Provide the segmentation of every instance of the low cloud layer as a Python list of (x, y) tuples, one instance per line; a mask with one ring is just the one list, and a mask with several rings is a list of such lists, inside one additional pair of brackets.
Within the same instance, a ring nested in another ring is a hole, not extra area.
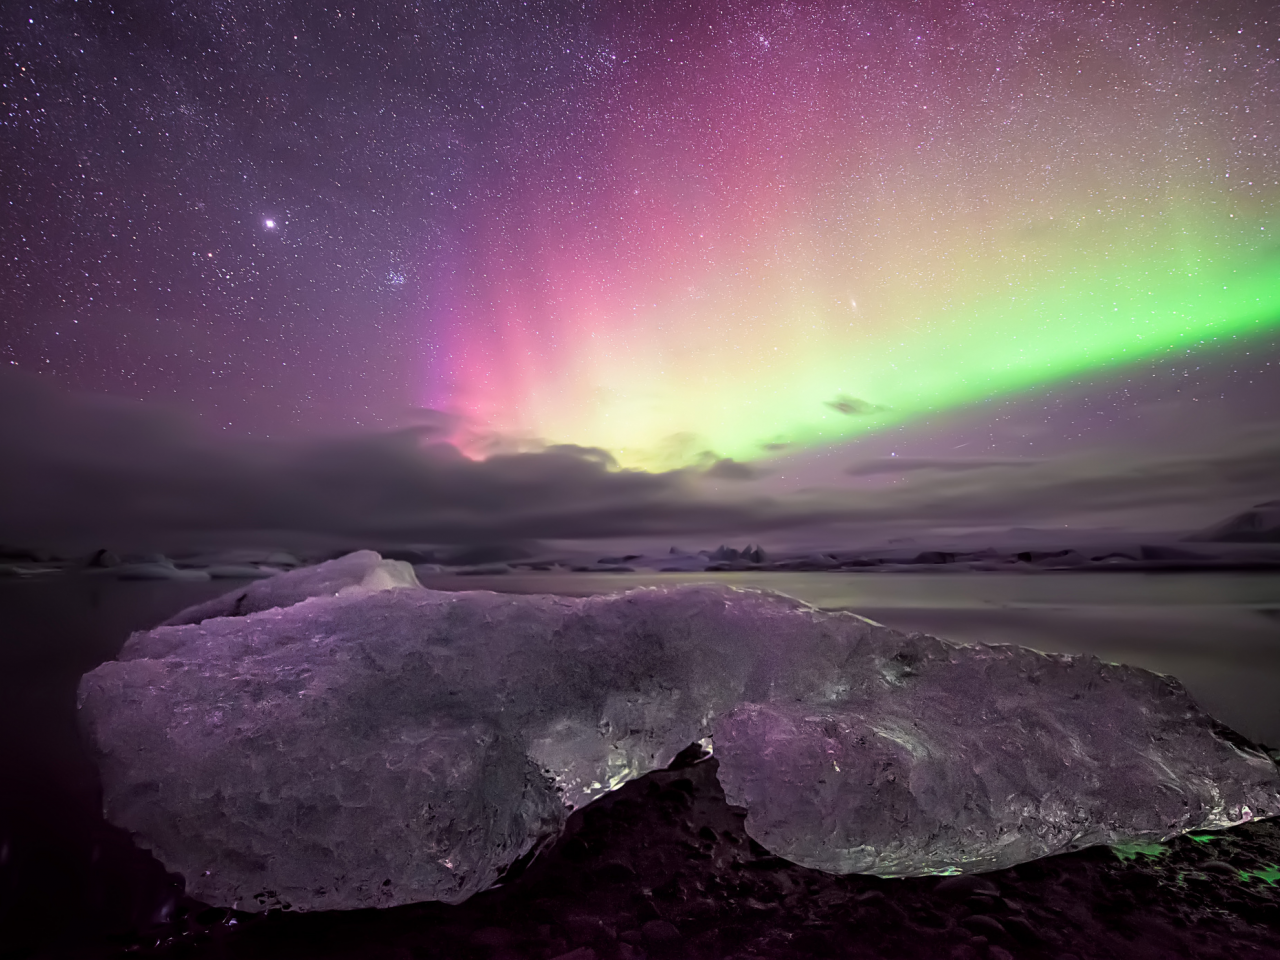
[(1039, 461), (1031, 459), (1003, 458), (949, 458), (899, 457), (895, 456), (860, 462), (849, 467), (845, 472), (852, 476), (868, 476), (886, 474), (905, 474), (923, 471), (938, 471), (951, 473), (985, 469), (1010, 467), (1015, 468), (1033, 465)]
[[(65, 395), (33, 377), (7, 374), (0, 378), (0, 542), (73, 548), (121, 544), (185, 545), (206, 542), (286, 542), (308, 537), (350, 542), (485, 543), (513, 540), (697, 535), (756, 536), (772, 531), (829, 524), (918, 529), (947, 525), (1047, 523), (1071, 515), (1169, 510), (1171, 516), (1201, 510), (1204, 523), (1280, 491), (1280, 423), (1255, 424), (1196, 454), (1142, 454), (1134, 449), (1031, 461), (893, 461), (905, 480), (874, 488), (818, 489), (790, 495), (754, 496), (749, 468), (737, 465), (656, 473), (619, 470), (602, 451), (564, 446), (473, 461), (437, 438), (433, 423), (397, 431), (276, 441), (226, 438), (176, 414), (133, 402)], [(852, 471), (862, 476), (884, 472), (875, 461)], [(728, 493), (715, 479), (737, 478)]]
[[(261, 441), (216, 435), (173, 413), (126, 401), (63, 394), (34, 377), (10, 374), (0, 378), (0, 445), (8, 466), (0, 475), (0, 539), (9, 543), (87, 547), (100, 544), (292, 539), (305, 536), (384, 542), (482, 543), (509, 539), (574, 538), (723, 530), (797, 521), (785, 504), (713, 500), (699, 491), (700, 471), (656, 473), (619, 470), (604, 452), (569, 445), (472, 461), (437, 436), (435, 423), (394, 431), (294, 440)], [(721, 463), (711, 469), (716, 477), (746, 474)]]
[[(1134, 445), (1037, 460), (986, 461), (918, 461), (907, 468), (908, 477), (900, 484), (867, 492), (867, 500), (877, 503), (886, 515), (925, 524), (1047, 521), (1086, 514), (1151, 515), (1165, 509), (1171, 517), (1201, 514), (1205, 520), (1268, 496), (1280, 486), (1280, 423), (1259, 423), (1243, 429), (1195, 452), (1150, 451)], [(878, 469), (849, 471), (861, 475), (888, 472)]]

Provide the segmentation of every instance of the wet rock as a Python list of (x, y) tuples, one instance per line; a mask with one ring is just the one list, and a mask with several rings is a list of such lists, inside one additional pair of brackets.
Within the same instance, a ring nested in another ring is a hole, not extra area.
[(1015, 916), (1005, 918), (1001, 921), (1010, 934), (1017, 940), (1023, 943), (1031, 945), (1043, 942), (1043, 938), (1031, 923), (1024, 918)]
[(1233, 879), (1239, 876), (1239, 870), (1230, 864), (1216, 860), (1212, 860), (1199, 864), (1199, 870), (1207, 874)]
[(985, 914), (976, 914), (963, 918), (959, 921), (960, 925), (973, 932), (993, 939), (1007, 937), (1007, 932), (1004, 926), (995, 918)]
[(505, 927), (495, 926), (481, 927), (471, 935), (470, 940), (475, 945), (494, 949), (508, 946), (514, 942), (516, 938), (514, 933)]
[(626, 863), (619, 861), (608, 861), (596, 869), (594, 876), (596, 882), (604, 884), (629, 883), (635, 879), (636, 875), (635, 870)]
[(551, 960), (597, 960), (597, 954), (595, 950), (590, 947), (584, 946), (557, 955)]
[(681, 933), (672, 923), (661, 919), (655, 919), (647, 922), (640, 928), (645, 943), (650, 946), (665, 946), (673, 943), (681, 939)]
[(951, 897), (963, 898), (976, 895), (994, 897), (999, 894), (999, 889), (992, 883), (983, 877), (972, 875), (947, 876), (938, 881), (934, 887), (935, 892)]

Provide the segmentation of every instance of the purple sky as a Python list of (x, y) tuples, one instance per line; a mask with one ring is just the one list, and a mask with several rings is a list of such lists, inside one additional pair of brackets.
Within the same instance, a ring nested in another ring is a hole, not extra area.
[[(0, 357), (6, 397), (0, 434), (20, 468), (1, 481), (0, 539), (100, 540), (136, 532), (255, 531), (315, 527), (353, 537), (462, 540), (666, 534), (763, 537), (794, 524), (949, 526), (1077, 523), (1195, 526), (1280, 492), (1280, 402), (1280, 337), (1205, 339), (1123, 366), (926, 415), (841, 445), (798, 451), (746, 469), (623, 475), (570, 450), (461, 467), (445, 445), (415, 446), (390, 430), (441, 421), (416, 409), (453, 377), (456, 342), (488, 319), (459, 312), (483, 265), (471, 240), (512, 208), (537, 152), (562, 158), (548, 176), (571, 192), (571, 151), (590, 161), (593, 142), (567, 148), (579, 123), (614, 108), (593, 102), (593, 65), (607, 49), (651, 50), (653, 39), (752, 24), (777, 28), (789, 14), (786, 3), (660, 4), (167, 3), (85, 1), (4, 7), (0, 175)], [(1280, 101), (1280, 22), (1268, 4), (1106, 4), (1084, 5), (1102, 35), (1139, 35), (1183, 16), (1187, 50), (1256, 37), (1258, 52), (1246, 73), (1223, 74), (1218, 102), (1239, 111)], [(1030, 42), (1053, 34), (1053, 4), (988, 4), (982, 16)], [(886, 0), (860, 12), (876, 25), (923, 15), (919, 6)], [(68, 398), (74, 392), (142, 402), (137, 406)], [(1273, 149), (1263, 171), (1280, 182)], [(940, 23), (960, 6), (936, 3)]]

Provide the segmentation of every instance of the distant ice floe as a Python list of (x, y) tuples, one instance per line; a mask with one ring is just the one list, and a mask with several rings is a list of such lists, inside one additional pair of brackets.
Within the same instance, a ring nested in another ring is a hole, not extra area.
[(1187, 537), (1188, 541), (1255, 543), (1280, 543), (1280, 500), (1270, 500), (1257, 505), (1205, 530)]
[(671, 761), (685, 746), (700, 741), (714, 750), (727, 798), (747, 810), (747, 831), (773, 853), (818, 870), (900, 876), (985, 871), (1092, 844), (1156, 842), (1192, 829), (1220, 828), (1280, 811), (1280, 773), (1273, 761), (1201, 712), (1176, 680), (1131, 667), (1007, 646), (962, 646), (919, 634), (906, 635), (848, 613), (826, 613), (776, 594), (705, 585), (644, 589), (584, 599), (423, 590), (407, 564), (366, 551), (255, 582), (130, 638), (119, 658), (84, 675), (79, 690), (80, 715), (102, 775), (106, 815), (186, 879), (188, 893), (208, 903), (251, 910), (283, 905), (310, 910), (463, 900), (495, 883), (512, 863), (558, 837), (571, 810)]

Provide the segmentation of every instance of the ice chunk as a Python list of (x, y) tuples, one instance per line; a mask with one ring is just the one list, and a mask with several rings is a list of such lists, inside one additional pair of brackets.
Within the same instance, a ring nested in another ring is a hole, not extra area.
[(1272, 543), (1280, 542), (1280, 500), (1271, 500), (1257, 505), (1205, 530), (1187, 537), (1186, 541), (1217, 542), (1249, 542)]
[(248, 908), (277, 899), (305, 909), (386, 905), (433, 899), (457, 901), (489, 885), (519, 856), (558, 833), (568, 812), (630, 779), (668, 764), (684, 746), (709, 734), (709, 718), (732, 707), (761, 664), (740, 652), (760, 645), (770, 613), (796, 606), (792, 601), (709, 588), (577, 600), (416, 589), (310, 598), (290, 607), (161, 628), (131, 637), (120, 656), (83, 677), (80, 709), (102, 773), (107, 814), (187, 878), (189, 892), (207, 902)]
[(826, 614), (776, 594), (707, 586), (641, 590), (584, 599), (365, 587), (368, 571), (384, 569), (375, 555), (316, 568), (286, 591), (270, 590), (296, 573), (252, 585), (270, 589), (253, 602), (293, 604), (134, 634), (117, 660), (86, 674), (80, 685), (81, 717), (101, 769), (107, 815), (186, 877), (190, 894), (211, 903), (251, 909), (275, 901), (306, 909), (380, 906), (433, 899), (456, 902), (492, 884), (513, 861), (558, 835), (569, 810), (670, 761), (687, 745), (713, 737), (727, 789), (749, 809), (749, 828), (770, 850), (829, 870), (919, 874), (983, 868), (1085, 843), (1160, 835), (1276, 810), (1280, 778), (1265, 758), (1228, 745), (1176, 684), (1148, 673), (1006, 648), (963, 647), (901, 634), (850, 614)]
[(1008, 646), (958, 646), (921, 635), (894, 638), (884, 633), (845, 664), (845, 670), (862, 681), (836, 701), (746, 703), (719, 719), (713, 732), (720, 779), (730, 803), (747, 808), (746, 830), (767, 849), (802, 865), (830, 872), (904, 876), (990, 870), (1094, 844), (1158, 842), (1192, 829), (1216, 829), (1280, 812), (1280, 781), (1275, 764), (1201, 713), (1179, 682), (1141, 669)]
[[(206, 902), (249, 911), (285, 905), (308, 909), (384, 906), (422, 900), (461, 901), (497, 880), (503, 867), (528, 851), (542, 837), (557, 835), (567, 811), (519, 746), (481, 719), (424, 718), (369, 729), (359, 706), (360, 691), (324, 689), (331, 675), (312, 683), (305, 668), (255, 671), (245, 678), (230, 663), (210, 664), (200, 670), (201, 697), (184, 696), (174, 677), (192, 668), (178, 661), (141, 660), (98, 680), (89, 696), (103, 695), (146, 704), (146, 708), (96, 716), (90, 724), (100, 753), (109, 819), (130, 829), (173, 870), (185, 876), (188, 892)], [(334, 710), (322, 701), (327, 692), (347, 696)], [(156, 716), (163, 710), (175, 711), (166, 723)]]
[(343, 592), (373, 592), (400, 587), (420, 587), (411, 565), (402, 561), (386, 560), (374, 551), (362, 550), (324, 563), (279, 574), (183, 610), (166, 621), (166, 625), (194, 624), (216, 617), (240, 616), (273, 608), (290, 606), (311, 597), (330, 596)]

